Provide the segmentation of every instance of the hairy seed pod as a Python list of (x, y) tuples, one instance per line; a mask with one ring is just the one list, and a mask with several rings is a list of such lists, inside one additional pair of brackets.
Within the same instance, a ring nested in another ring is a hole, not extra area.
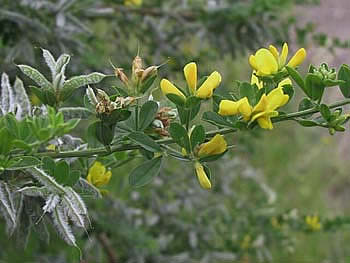
[(117, 78), (118, 78), (126, 85), (127, 85), (129, 80), (128, 79), (128, 78), (125, 73), (124, 73), (122, 68), (115, 68), (114, 71), (115, 74)]
[(148, 78), (150, 76), (157, 71), (157, 66), (151, 66), (147, 68), (143, 71), (141, 78), (141, 82), (142, 82)]

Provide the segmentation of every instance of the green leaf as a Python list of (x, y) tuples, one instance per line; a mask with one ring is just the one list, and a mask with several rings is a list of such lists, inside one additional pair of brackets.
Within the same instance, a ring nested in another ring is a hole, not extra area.
[(70, 97), (74, 90), (78, 89), (80, 87), (85, 86), (89, 84), (96, 84), (103, 80), (106, 76), (105, 74), (95, 72), (88, 75), (83, 75), (74, 77), (66, 81), (60, 93), (60, 101), (64, 101)]
[(95, 127), (96, 135), (96, 139), (97, 137), (98, 141), (105, 145), (109, 145), (112, 141), (114, 137), (114, 127), (116, 126), (111, 126), (107, 125), (100, 121), (94, 123)]
[(331, 116), (331, 112), (328, 106), (324, 104), (321, 104), (320, 109), (321, 114), (323, 118), (327, 121), (329, 121)]
[(304, 92), (307, 96), (310, 96), (311, 93), (307, 89), (305, 84), (304, 81), (299, 73), (293, 68), (286, 66), (286, 68), (288, 72), (291, 77)]
[(324, 92), (325, 86), (321, 78), (315, 74), (309, 73), (306, 75), (305, 82), (305, 86), (309, 93), (309, 97), (314, 100), (320, 100), (322, 97)]
[(300, 119), (295, 120), (301, 125), (305, 127), (310, 127), (319, 126), (319, 123), (315, 121), (312, 120)]
[(136, 187), (140, 187), (145, 185), (151, 182), (153, 178), (159, 174), (161, 166), (162, 159), (162, 155), (158, 157), (153, 159), (145, 162), (143, 163), (139, 166), (134, 169), (129, 176), (129, 182), (131, 186)]
[(123, 109), (117, 109), (108, 114), (101, 114), (100, 117), (106, 124), (110, 124), (112, 125), (122, 121), (126, 120), (131, 116), (131, 112), (129, 110)]
[(4, 118), (4, 123), (8, 130), (14, 137), (19, 138), (19, 128), (17, 124), (18, 123), (14, 115), (12, 114), (6, 114)]
[[(111, 87), (116, 90), (114, 91), (118, 92), (112, 96), (119, 97), (126, 97), (128, 96), (128, 92), (123, 88), (122, 88), (116, 86)], [(111, 98), (112, 100), (112, 97)]]
[(204, 127), (202, 125), (198, 125), (192, 130), (190, 138), (191, 144), (192, 149), (193, 149), (198, 145), (202, 144), (205, 140), (206, 136)]
[(29, 152), (33, 149), (32, 148), (29, 144), (22, 140), (21, 140), (16, 139), (12, 141), (13, 147), (15, 148), (22, 149), (28, 152)]
[(56, 164), (54, 171), (54, 175), (53, 173), (52, 175), (58, 184), (62, 184), (61, 185), (65, 183), (70, 173), (70, 168), (67, 162), (63, 160), (62, 160), (57, 163)]
[(203, 120), (212, 124), (216, 126), (223, 127), (228, 127), (232, 128), (233, 126), (233, 124), (227, 121), (226, 121), (225, 117), (222, 116), (217, 113), (209, 111), (204, 113), (202, 118)]
[(29, 156), (24, 156), (22, 157), (17, 157), (11, 160), (10, 159), (10, 163), (8, 167), (6, 167), (6, 170), (19, 170), (23, 169), (37, 166), (41, 165), (41, 161), (37, 158)]
[(54, 160), (50, 157), (47, 156), (43, 157), (42, 162), (42, 166), (43, 170), (50, 174), (51, 175), (53, 175), (55, 171), (56, 164)]
[(338, 78), (339, 80), (343, 80), (345, 83), (339, 85), (340, 89), (342, 93), (345, 98), (350, 98), (350, 69), (348, 65), (343, 64), (340, 69), (338, 73)]
[(158, 110), (158, 105), (156, 102), (152, 101), (147, 101), (146, 103), (142, 105), (140, 112), (139, 119), (139, 129), (142, 131), (146, 129), (154, 120), (157, 114)]
[(189, 154), (191, 151), (190, 142), (186, 129), (178, 123), (171, 123), (169, 128), (169, 132), (171, 136), (177, 144), (186, 149), (186, 150)]
[(50, 82), (37, 70), (29, 66), (25, 65), (18, 65), (18, 66), (22, 72), (34, 81), (35, 81), (37, 85), (38, 85), (42, 88), (47, 89), (52, 89), (52, 86)]
[(6, 127), (2, 127), (1, 129), (0, 127), (0, 154), (6, 155), (11, 149), (12, 147), (12, 143), (13, 139), (14, 139), (12, 135)]
[(247, 98), (249, 102), (251, 106), (256, 104), (256, 89), (257, 89), (255, 85), (250, 85), (252, 84), (245, 82), (241, 82), (239, 86), (239, 90), (240, 98), (248, 97)]
[(194, 96), (190, 96), (192, 97), (189, 97), (186, 99), (185, 106), (187, 109), (191, 109), (196, 107), (200, 104), (201, 100), (200, 98)]
[(157, 74), (155, 74), (146, 79), (146, 81), (142, 84), (140, 88), (140, 92), (143, 93), (147, 92), (148, 90), (152, 85), (157, 77)]
[(136, 143), (142, 147), (146, 150), (153, 152), (161, 152), (162, 150), (159, 144), (156, 143), (152, 138), (145, 134), (141, 132), (133, 132), (128, 135), (128, 138)]
[(65, 180), (64, 185), (71, 186), (71, 187), (75, 185), (78, 181), (81, 176), (81, 172), (78, 170), (72, 170), (69, 175)]
[(140, 148), (139, 151), (146, 159), (150, 160), (154, 158), (154, 152), (149, 151), (144, 149), (145, 148)]
[(173, 94), (167, 94), (166, 97), (172, 102), (176, 105), (182, 107), (184, 106), (185, 102), (185, 100), (181, 97), (177, 95)]
[(34, 92), (35, 97), (36, 95), (42, 103), (47, 104), (47, 102), (44, 92), (43, 93), (42, 89), (39, 88), (34, 86), (29, 86), (30, 89), (33, 94)]

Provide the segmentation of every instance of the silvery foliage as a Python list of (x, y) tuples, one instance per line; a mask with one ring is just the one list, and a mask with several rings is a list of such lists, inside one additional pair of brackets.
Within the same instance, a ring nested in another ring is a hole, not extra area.
[[(71, 187), (61, 185), (52, 177), (40, 168), (34, 167), (21, 172), (29, 173), (36, 181), (26, 180), (20, 183), (10, 184), (4, 180), (0, 180), (0, 214), (5, 219), (7, 232), (10, 235), (16, 235), (18, 242), (25, 246), (28, 240), (31, 230), (37, 231), (40, 238), (48, 242), (49, 238), (47, 227), (47, 221), (51, 221), (59, 234), (69, 245), (76, 246), (76, 240), (72, 230), (72, 225), (86, 230), (90, 223), (86, 206), (80, 195)], [(6, 114), (11, 113), (15, 115), (17, 120), (21, 120), (32, 115), (43, 115), (47, 114), (47, 110), (46, 106), (33, 109), (21, 80), (17, 78), (12, 88), (7, 74), (3, 73), (1, 77), (0, 117)], [(57, 89), (62, 88), (65, 83), (70, 84), (69, 80), (65, 82), (65, 69), (71, 57), (66, 54), (61, 55), (56, 61), (50, 52), (43, 49), (43, 56), (47, 65), (51, 69), (52, 80), (52, 84), (37, 70), (25, 65), (19, 65), (22, 72), (32, 79), (42, 88), (52, 88)], [(79, 138), (74, 137), (70, 135), (64, 135), (49, 142), (65, 150), (79, 150), (86, 149), (86, 144)], [(83, 195), (99, 198), (100, 196), (99, 190), (92, 186), (84, 179), (81, 177), (75, 187)], [(62, 108), (60, 109), (68, 119), (72, 117), (71, 111), (77, 112), (77, 108)], [(74, 85), (81, 85), (81, 79), (71, 78)], [(73, 158), (67, 162), (76, 161)], [(38, 181), (42, 186), (37, 186)]]
[(38, 181), (43, 185), (43, 187), (33, 186), (24, 186), (16, 191), (26, 197), (31, 197), (29, 198), (38, 197), (43, 198), (45, 201), (41, 211), (42, 217), (47, 214), (51, 217), (54, 227), (64, 241), (73, 246), (77, 246), (75, 237), (72, 230), (72, 225), (86, 230), (88, 226), (89, 221), (87, 208), (84, 202), (78, 193), (69, 186), (63, 186), (57, 183), (54, 178), (49, 175), (44, 171), (38, 168), (30, 168), (26, 170)]
[(16, 119), (20, 120), (27, 116), (31, 116), (31, 104), (27, 94), (24, 88), (23, 82), (18, 78), (16, 78), (15, 82), (13, 87), (11, 86), (8, 75), (4, 72), (1, 77), (1, 81), (0, 112), (0, 117), (8, 113), (13, 113), (16, 117)]

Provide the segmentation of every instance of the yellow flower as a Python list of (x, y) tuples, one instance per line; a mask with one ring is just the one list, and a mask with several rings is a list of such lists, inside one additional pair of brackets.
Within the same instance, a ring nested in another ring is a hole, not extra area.
[(275, 117), (279, 115), (276, 109), (283, 106), (287, 103), (289, 99), (288, 95), (284, 94), (282, 85), (273, 90), (267, 95), (263, 94), (260, 100), (257, 105), (253, 108), (251, 122), (256, 120), (261, 128), (266, 129), (273, 129), (272, 120), (271, 122), (271, 117)]
[(141, 6), (143, 1), (141, 0), (124, 0), (124, 5), (129, 6)]
[(195, 164), (195, 168), (197, 176), (198, 179), (201, 186), (202, 187), (205, 189), (210, 189), (211, 187), (211, 183), (204, 170), (203, 164), (202, 166), (199, 162), (196, 162)]
[(285, 105), (289, 101), (289, 96), (283, 92), (283, 86), (288, 84), (290, 85), (292, 84), (291, 80), (288, 78), (280, 82), (277, 88), (273, 90), (267, 95), (263, 94), (258, 103), (254, 108), (249, 103), (248, 99), (245, 97), (238, 101), (222, 100), (219, 105), (219, 114), (223, 116), (229, 116), (238, 114), (242, 115), (245, 121), (249, 120), (252, 122), (256, 120), (262, 129), (272, 129), (273, 127), (271, 117), (275, 117), (279, 115), (276, 109)]
[(244, 120), (248, 121), (250, 118), (252, 112), (252, 108), (248, 101), (247, 97), (244, 97), (238, 101), (224, 100), (221, 101), (219, 105), (219, 111), (218, 113), (223, 116), (229, 116), (238, 114), (242, 114)]
[(308, 225), (311, 230), (316, 231), (320, 230), (322, 226), (319, 220), (318, 216), (307, 216), (305, 219), (306, 224)]
[(204, 82), (198, 89), (196, 93), (196, 97), (198, 97), (202, 99), (206, 99), (212, 97), (214, 89), (216, 89), (219, 85), (221, 82), (221, 74), (216, 71), (212, 73), (211, 73), (207, 79)]
[[(212, 97), (213, 91), (218, 87), (221, 82), (221, 74), (215, 71), (209, 75), (209, 76), (197, 90), (197, 67), (196, 63), (192, 62), (185, 65), (184, 70), (184, 75), (188, 86), (191, 93), (197, 97), (202, 99), (206, 99)], [(170, 82), (164, 78), (161, 82), (161, 90), (165, 95), (171, 93), (179, 96), (185, 99), (185, 95)]]
[[(269, 49), (263, 48), (259, 49), (255, 54), (249, 57), (249, 63), (254, 70), (255, 70), (257, 75), (262, 76), (272, 75), (276, 73), (283, 68), (286, 64), (287, 59), (288, 55), (288, 47), (287, 43), (284, 43), (281, 54), (280, 54), (276, 47), (272, 45), (269, 46)], [(306, 57), (306, 51), (304, 48), (300, 48), (290, 60), (286, 66), (293, 67), (297, 67), (303, 62)]]
[(111, 171), (106, 171), (106, 167), (101, 163), (97, 161), (90, 167), (88, 174), (87, 179), (89, 183), (97, 187), (100, 187), (109, 183), (110, 179), (112, 174)]
[(206, 143), (201, 144), (199, 147), (198, 156), (202, 157), (205, 156), (217, 155), (222, 153), (226, 151), (227, 147), (227, 143), (223, 136), (219, 134), (216, 134), (211, 140)]

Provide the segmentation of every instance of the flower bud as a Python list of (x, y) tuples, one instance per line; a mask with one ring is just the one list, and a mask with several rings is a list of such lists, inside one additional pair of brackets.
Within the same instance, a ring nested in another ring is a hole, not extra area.
[[(132, 72), (133, 76), (138, 76), (139, 73), (140, 75), (140, 71), (144, 71), (143, 70), (143, 64), (142, 59), (141, 57), (137, 55), (134, 59), (132, 63)], [(141, 76), (142, 76), (142, 72), (141, 72)]]
[(203, 165), (198, 162), (195, 163), (195, 168), (197, 176), (197, 177), (202, 188), (206, 189), (210, 189), (211, 187), (211, 183), (206, 173), (205, 173)]
[(121, 68), (116, 68), (115, 67), (114, 72), (116, 76), (117, 77), (126, 85), (127, 85), (129, 80), (128, 79), (128, 78), (123, 71), (123, 69)]

